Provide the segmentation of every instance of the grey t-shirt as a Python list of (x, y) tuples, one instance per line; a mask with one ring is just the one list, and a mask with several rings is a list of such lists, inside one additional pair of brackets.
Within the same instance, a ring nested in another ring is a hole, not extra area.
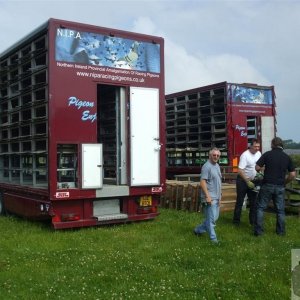
[[(212, 163), (208, 160), (202, 167), (201, 172), (201, 179), (202, 179), (206, 180), (207, 186), (208, 191), (213, 201), (214, 200), (219, 200), (221, 197), (221, 188), (222, 182), (221, 178), (222, 178), (219, 164), (218, 163), (214, 164)], [(201, 202), (205, 202), (205, 195), (201, 189)]]

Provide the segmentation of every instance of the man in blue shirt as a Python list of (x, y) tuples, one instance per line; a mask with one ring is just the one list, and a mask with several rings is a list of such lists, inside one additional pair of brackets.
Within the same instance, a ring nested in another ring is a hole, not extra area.
[(220, 152), (218, 148), (214, 148), (209, 151), (209, 158), (206, 163), (202, 166), (200, 183), (201, 189), (201, 202), (204, 207), (205, 219), (202, 224), (197, 225), (194, 230), (195, 235), (200, 235), (206, 232), (208, 233), (212, 242), (218, 243), (218, 240), (215, 231), (216, 222), (219, 216), (219, 214), (221, 199), (222, 178), (220, 168), (218, 161), (220, 157)]
[[(264, 170), (264, 177), (260, 191), (257, 207), (257, 218), (254, 230), (254, 235), (258, 236), (263, 234), (263, 219), (264, 211), (267, 207), (270, 200), (273, 200), (276, 212), (276, 233), (279, 235), (285, 235), (285, 184), (291, 181), (295, 178), (295, 169), (291, 159), (283, 150), (283, 143), (280, 137), (275, 137), (271, 143), (272, 150), (265, 152), (256, 163), (256, 171)], [(288, 177), (286, 175), (288, 171)]]

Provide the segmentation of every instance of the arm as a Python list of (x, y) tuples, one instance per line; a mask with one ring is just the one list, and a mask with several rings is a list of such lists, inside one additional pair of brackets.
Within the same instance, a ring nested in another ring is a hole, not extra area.
[(288, 174), (285, 179), (285, 184), (289, 183), (290, 182), (296, 177), (296, 173), (293, 162), (291, 158), (292, 157), (289, 157), (289, 161), (288, 168), (287, 167)]
[(289, 171), (288, 175), (285, 180), (285, 184), (286, 184), (292, 181), (296, 176), (296, 172), (294, 171), (290, 172)]
[(238, 171), (238, 173), (245, 182), (247, 185), (249, 189), (254, 189), (255, 186), (253, 182), (246, 176), (243, 170), (239, 168)]
[(249, 177), (248, 179), (245, 174), (243, 169), (239, 168), (238, 169), (238, 173), (246, 183), (249, 181)]
[(255, 166), (255, 170), (258, 172), (263, 172), (265, 168), (265, 159), (266, 153), (269, 153), (267, 152), (263, 154), (257, 161)]
[(255, 169), (258, 173), (259, 172), (263, 170), (263, 167), (260, 167), (260, 166), (256, 164)]
[(255, 187), (254, 183), (247, 177), (246, 176), (243, 170), (239, 168), (238, 171), (238, 173), (245, 182), (247, 185), (249, 189), (254, 189)]
[(247, 151), (244, 151), (240, 157), (239, 165), (238, 166), (238, 174), (246, 183), (250, 181), (250, 178), (247, 177), (244, 171), (249, 164), (249, 162), (247, 158)]
[(201, 179), (200, 181), (200, 185), (205, 196), (206, 202), (209, 204), (211, 204), (212, 200), (211, 202), (211, 198), (207, 188), (207, 184), (205, 179)]

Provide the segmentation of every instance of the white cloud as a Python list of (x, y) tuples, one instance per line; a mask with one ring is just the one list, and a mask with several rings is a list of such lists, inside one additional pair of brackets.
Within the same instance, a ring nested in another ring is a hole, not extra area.
[(139, 32), (150, 35), (158, 35), (157, 28), (153, 21), (148, 17), (140, 17), (135, 20), (134, 19), (132, 30), (134, 32)]
[[(240, 56), (228, 54), (217, 55), (206, 57), (198, 58), (188, 53), (186, 49), (169, 41), (166, 46), (171, 48), (165, 51), (169, 53), (166, 58), (166, 88), (172, 92), (181, 90), (187, 88), (194, 88), (209, 84), (225, 81), (237, 83), (259, 83), (261, 85), (271, 85), (271, 84), (247, 59)], [(180, 87), (178, 84), (180, 81)]]

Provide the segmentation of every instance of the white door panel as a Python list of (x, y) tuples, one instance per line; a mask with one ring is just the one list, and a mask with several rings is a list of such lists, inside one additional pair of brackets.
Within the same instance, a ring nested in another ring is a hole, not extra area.
[(102, 148), (102, 144), (82, 144), (82, 189), (97, 188), (102, 188), (103, 184), (103, 167)]
[(142, 88), (132, 87), (130, 90), (130, 119), (131, 159), (131, 186), (154, 185), (161, 183), (159, 174), (160, 166), (160, 149), (159, 126), (159, 90), (152, 88)]
[(274, 118), (273, 116), (262, 116), (261, 119), (261, 134), (262, 140), (261, 149), (262, 153), (271, 150), (271, 140), (275, 137)]

